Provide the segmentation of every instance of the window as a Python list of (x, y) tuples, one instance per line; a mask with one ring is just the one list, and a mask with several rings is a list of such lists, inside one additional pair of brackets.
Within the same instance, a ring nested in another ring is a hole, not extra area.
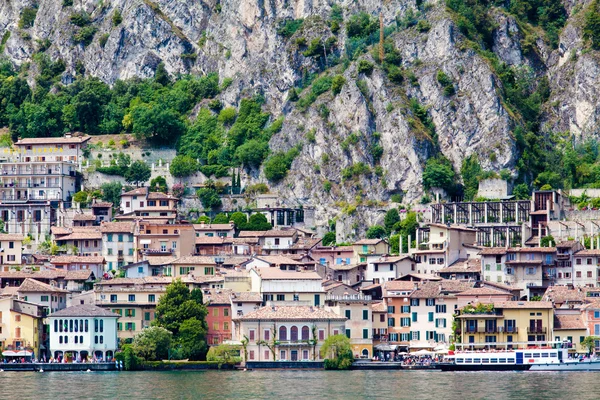
[(255, 339), (255, 331), (254, 329), (250, 329), (249, 332), (249, 339), (250, 341), (254, 341)]
[(419, 306), (419, 299), (411, 299), (410, 304), (412, 306)]
[(429, 312), (428, 315), (428, 322), (433, 322), (434, 320), (434, 314), (433, 312)]
[(293, 294), (293, 301), (297, 302), (298, 300), (299, 302), (299, 295), (297, 294)]
[(410, 313), (410, 306), (402, 306), (401, 308), (401, 312), (404, 313)]
[(592, 278), (593, 277), (592, 274), (593, 274), (592, 271), (587, 271), (587, 276), (588, 278)]
[(15, 315), (15, 319), (14, 317), (15, 322), (20, 322), (21, 320), (21, 315)]
[(153, 303), (156, 301), (155, 298), (155, 294), (149, 294), (148, 297), (148, 302)]
[(228, 308), (224, 308), (223, 311), (223, 316), (228, 317), (229, 315), (229, 310)]
[(417, 312), (412, 312), (412, 322), (417, 322)]
[(110, 302), (112, 303), (116, 303), (117, 301), (117, 296), (116, 294), (112, 294), (111, 296), (110, 294)]
[(363, 320), (368, 320), (368, 310), (363, 310)]
[(395, 318), (388, 318), (388, 325), (389, 327), (393, 327), (395, 324)]
[(277, 301), (285, 301), (285, 294), (277, 294), (276, 297)]
[(310, 330), (308, 326), (303, 326), (301, 332), (302, 340), (305, 341), (309, 340), (310, 334)]
[(576, 265), (581, 265), (582, 263), (582, 259), (580, 258), (576, 258)]
[(582, 275), (581, 271), (576, 271), (576, 278), (581, 278), (582, 276)]
[(368, 339), (369, 337), (369, 329), (363, 329), (363, 339)]
[(411, 325), (411, 319), (408, 317), (404, 317), (400, 319), (400, 326), (403, 327), (410, 327)]
[(103, 326), (104, 324), (102, 318), (100, 321), (100, 330), (98, 331), (103, 332)]
[(118, 242), (123, 242), (123, 236), (122, 234), (118, 234)]
[(426, 306), (435, 306), (435, 299), (426, 299)]
[(319, 341), (323, 341), (325, 338), (324, 339), (325, 334), (324, 329), (323, 331), (322, 329), (318, 331), (318, 339)]
[(128, 301), (131, 302), (135, 302), (135, 294), (129, 294), (128, 297)]
[(279, 339), (285, 341), (287, 341), (287, 329), (285, 326), (281, 326), (279, 329)]
[(351, 319), (351, 310), (345, 310), (345, 316), (347, 319)]
[(265, 350), (264, 353), (264, 359), (268, 361), (269, 359), (270, 361), (270, 352), (269, 350)]
[(144, 312), (144, 320), (146, 321), (150, 321), (150, 317), (151, 313), (149, 312)]
[(396, 313), (395, 312), (395, 306), (388, 306), (387, 309), (387, 313), (392, 314)]
[(592, 258), (587, 258), (586, 260), (586, 264), (589, 265), (593, 264), (592, 263)]
[(219, 309), (217, 308), (213, 308), (213, 315), (214, 317), (218, 317), (219, 315)]
[(345, 332), (347, 338), (351, 338), (351, 331), (350, 329), (346, 329)]
[(204, 270), (204, 275), (214, 275), (214, 268), (212, 267), (205, 267)]
[(446, 310), (446, 306), (445, 304), (443, 305), (436, 305), (436, 313), (444, 313), (448, 312)]
[(534, 267), (529, 267), (527, 268), (526, 269), (526, 275), (535, 275), (536, 271), (536, 268)]
[(281, 350), (280, 353), (280, 359), (282, 360), (286, 360), (286, 352), (285, 350)]
[(50, 297), (46, 295), (42, 295), (41, 298), (41, 302), (48, 302), (49, 298)]
[[(218, 331), (219, 329), (219, 323), (217, 322), (213, 322), (213, 330)], [(252, 332), (254, 332), (253, 330)]]
[(486, 264), (485, 267), (485, 271), (490, 271), (490, 264)]
[(254, 350), (250, 350), (249, 353), (249, 358), (250, 360), (254, 360), (255, 356), (255, 352)]
[(292, 326), (290, 330), (290, 340), (295, 342), (298, 341), (298, 329), (296, 326)]

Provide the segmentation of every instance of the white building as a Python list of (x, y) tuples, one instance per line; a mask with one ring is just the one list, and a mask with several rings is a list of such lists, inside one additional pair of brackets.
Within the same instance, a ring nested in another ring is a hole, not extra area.
[(119, 315), (91, 304), (82, 304), (73, 306), (54, 313), (48, 317), (50, 330), (50, 351), (53, 358), (71, 357), (75, 360), (84, 360), (89, 357), (104, 360), (111, 360), (118, 348), (117, 335), (117, 321)]
[(49, 313), (64, 309), (66, 307), (68, 291), (39, 281), (32, 278), (26, 278), (17, 290), (18, 298), (28, 302), (34, 303), (48, 308)]
[(374, 260), (368, 260), (368, 263), (365, 280), (376, 284), (395, 279), (402, 276), (416, 272), (416, 263), (414, 259), (407, 255), (402, 255), (393, 257), (384, 255)]
[(325, 292), (321, 286), (322, 279), (316, 272), (310, 271), (283, 271), (277, 268), (261, 268), (259, 269), (251, 269), (250, 273), (253, 292), (258, 292), (263, 296), (263, 300), (272, 304), (289, 305), (322, 306), (324, 303), (324, 298)]

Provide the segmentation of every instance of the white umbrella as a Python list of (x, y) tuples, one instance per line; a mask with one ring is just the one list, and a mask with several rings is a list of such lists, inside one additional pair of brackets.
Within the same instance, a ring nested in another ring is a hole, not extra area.
[(434, 352), (437, 354), (449, 354), (449, 350), (447, 349), (441, 349)]
[(410, 354), (417, 355), (430, 355), (435, 354), (432, 352), (424, 349)]

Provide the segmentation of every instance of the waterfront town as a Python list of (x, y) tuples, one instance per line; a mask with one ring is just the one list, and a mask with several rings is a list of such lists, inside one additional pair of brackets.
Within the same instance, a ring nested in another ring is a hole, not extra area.
[(503, 183), (480, 182), (480, 195), (485, 201), (460, 202), (438, 201), (417, 208), (390, 208), (395, 224), (415, 218), (413, 230), (406, 235), (370, 235), (345, 243), (327, 241), (308, 223), (310, 210), (282, 205), (268, 193), (254, 208), (224, 211), (218, 216), (199, 216), (193, 221), (181, 211), (181, 200), (175, 193), (144, 185), (121, 190), (114, 204), (95, 197), (78, 202), (73, 200), (81, 190), (81, 168), (89, 136), (68, 135), (58, 138), (19, 139), (0, 162), (0, 213), (3, 223), (0, 244), (0, 341), (4, 363), (34, 361), (73, 363), (112, 361), (120, 350), (156, 324), (159, 304), (171, 285), (183, 285), (191, 293), (199, 293), (206, 308), (204, 339), (208, 347), (243, 346), (244, 362), (303, 362), (323, 360), (320, 349), (330, 336), (347, 336), (355, 360), (391, 361), (402, 355), (443, 355), (458, 349), (518, 348), (529, 343), (567, 342), (572, 354), (585, 354), (600, 347), (600, 210), (570, 204), (573, 195), (557, 190), (534, 191), (530, 200), (515, 200)]

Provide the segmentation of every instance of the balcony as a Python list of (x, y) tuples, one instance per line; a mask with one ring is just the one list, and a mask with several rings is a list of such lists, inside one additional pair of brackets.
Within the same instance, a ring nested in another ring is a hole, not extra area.
[(545, 327), (528, 327), (527, 329), (527, 333), (530, 334), (544, 334), (547, 332), (547, 328)]
[(518, 333), (518, 327), (498, 327), (498, 332), (501, 333), (514, 334)]
[(571, 256), (570, 254), (557, 254), (556, 256), (557, 260), (561, 261), (570, 260)]

